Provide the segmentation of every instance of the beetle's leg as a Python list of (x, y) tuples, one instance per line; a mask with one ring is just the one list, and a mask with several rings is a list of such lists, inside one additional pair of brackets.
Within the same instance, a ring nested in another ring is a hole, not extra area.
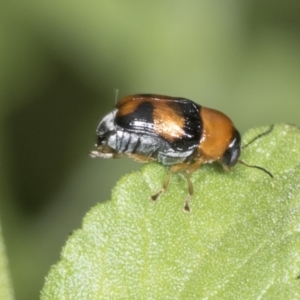
[(189, 202), (191, 197), (192, 197), (193, 193), (193, 185), (190, 179), (190, 173), (187, 173), (186, 171), (185, 175), (188, 185), (188, 192), (189, 192), (185, 199), (185, 200), (183, 208), (185, 212), (190, 212)]
[(170, 170), (166, 176), (162, 187), (158, 192), (151, 196), (151, 199), (154, 201), (166, 190), (169, 184), (170, 179), (173, 172)]
[(190, 165), (186, 172), (190, 174), (196, 171), (205, 161), (204, 159), (198, 159), (198, 160), (194, 162), (194, 163)]
[(173, 173), (181, 171), (186, 169), (189, 165), (185, 163), (180, 164), (172, 166), (171, 168), (166, 176), (164, 181), (163, 186), (158, 192), (151, 196), (151, 199), (154, 201), (164, 192), (166, 191), (169, 184), (170, 179)]
[(193, 185), (190, 179), (190, 175), (194, 172), (200, 167), (204, 160), (200, 159), (198, 160), (189, 166), (190, 167), (186, 170), (185, 175), (188, 185), (188, 195), (186, 196), (183, 208), (185, 212), (190, 212), (189, 202), (194, 192)]

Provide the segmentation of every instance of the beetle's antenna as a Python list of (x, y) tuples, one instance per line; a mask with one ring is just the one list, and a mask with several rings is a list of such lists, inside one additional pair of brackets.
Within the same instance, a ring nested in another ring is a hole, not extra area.
[(255, 168), (260, 170), (264, 172), (270, 176), (272, 178), (274, 177), (273, 174), (264, 168), (259, 166), (254, 165), (250, 165), (246, 163), (241, 160), (238, 160), (239, 163), (248, 167)]
[[(273, 123), (266, 131), (258, 135), (248, 142), (248, 143), (241, 147), (243, 149), (250, 145), (251, 144), (258, 139), (266, 135), (267, 135), (273, 131), (274, 127)], [(239, 163), (245, 165), (245, 166), (258, 169), (264, 172), (272, 178), (273, 178), (273, 174), (264, 168), (259, 166), (254, 165), (250, 165), (246, 163), (241, 160), (238, 160)]]
[(246, 144), (243, 146), (242, 147), (243, 150), (245, 148), (251, 144), (256, 140), (266, 135), (267, 135), (273, 131), (274, 127), (273, 123), (266, 131), (258, 135), (251, 140)]
[(115, 99), (115, 103), (114, 103), (116, 106), (118, 99), (119, 89), (117, 88), (114, 89)]

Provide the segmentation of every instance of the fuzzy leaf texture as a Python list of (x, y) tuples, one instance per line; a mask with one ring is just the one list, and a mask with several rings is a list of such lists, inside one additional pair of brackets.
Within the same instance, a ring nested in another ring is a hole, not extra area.
[[(42, 291), (42, 299), (227, 299), (300, 299), (300, 130), (294, 125), (278, 124), (271, 133), (258, 139), (243, 151), (241, 158), (247, 163), (262, 166), (274, 174), (273, 179), (261, 171), (238, 164), (229, 172), (225, 172), (219, 164), (206, 164), (191, 176), (194, 187), (194, 195), (190, 203), (191, 213), (184, 213), (182, 208), (187, 191), (187, 184), (183, 174), (176, 174), (172, 176), (168, 190), (155, 202), (150, 201), (150, 195), (159, 190), (167, 173), (167, 168), (155, 163), (146, 164), (141, 170), (124, 176), (113, 189), (111, 201), (96, 205), (84, 218), (82, 228), (74, 232), (63, 248), (60, 261), (51, 268)], [(264, 127), (250, 130), (243, 138), (244, 144), (268, 128)]]

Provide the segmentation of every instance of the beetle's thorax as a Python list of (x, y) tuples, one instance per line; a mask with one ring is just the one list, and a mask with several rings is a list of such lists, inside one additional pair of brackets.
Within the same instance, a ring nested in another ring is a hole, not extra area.
[[(219, 111), (210, 108), (202, 107), (200, 113), (203, 123), (203, 129), (201, 139), (199, 145), (199, 151), (201, 155), (209, 161), (214, 160), (218, 161), (223, 164), (227, 166), (227, 162), (232, 161), (228, 157), (228, 149), (232, 149), (238, 147), (237, 143), (241, 141), (235, 136), (240, 133), (238, 133), (232, 122), (226, 115)], [(223, 156), (227, 153), (226, 159), (223, 159)], [(232, 163), (229, 164), (232, 166)]]

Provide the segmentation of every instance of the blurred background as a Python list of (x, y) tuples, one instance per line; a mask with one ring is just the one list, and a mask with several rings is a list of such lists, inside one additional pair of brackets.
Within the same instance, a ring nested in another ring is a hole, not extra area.
[(87, 154), (94, 148), (96, 127), (102, 116), (113, 108), (115, 101), (115, 88), (119, 89), (119, 97), (135, 93), (158, 93), (189, 98), (205, 106), (219, 109), (229, 115), (242, 133), (249, 128), (279, 122), (300, 123), (300, 2), (290, 0), (209, 1), (22, 1), (15, 2), (2, 0), (0, 6), (0, 164), (0, 214), (13, 285), (17, 300), (37, 299), (51, 265), (58, 261), (61, 249), (70, 233), (81, 226), (82, 218), (90, 208), (99, 202), (109, 200), (112, 188), (120, 177), (133, 170), (139, 169), (141, 165), (127, 159), (113, 160), (91, 159)]

